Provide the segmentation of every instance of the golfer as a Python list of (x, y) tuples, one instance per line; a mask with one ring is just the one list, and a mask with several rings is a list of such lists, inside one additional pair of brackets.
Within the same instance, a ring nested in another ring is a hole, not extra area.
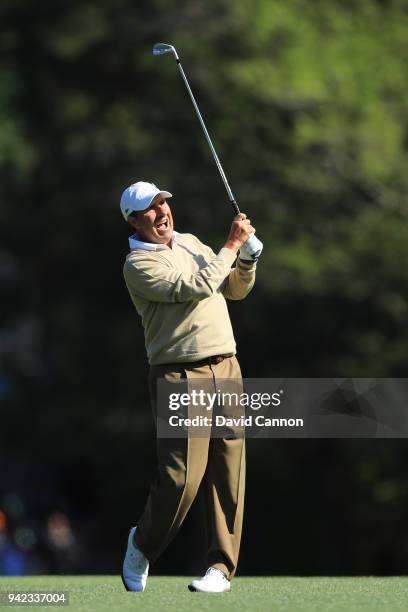
[[(254, 285), (256, 263), (245, 249), (246, 240), (255, 230), (243, 212), (235, 217), (223, 248), (216, 254), (192, 234), (175, 232), (169, 202), (172, 194), (157, 188), (154, 184), (142, 181), (129, 186), (122, 194), (120, 205), (122, 214), (134, 232), (129, 239), (130, 250), (124, 265), (124, 276), (131, 299), (142, 321), (149, 364), (149, 387), (154, 415), (157, 415), (157, 381), (162, 378), (170, 381), (207, 379), (215, 386), (217, 379), (241, 379), (241, 372), (236, 356), (236, 346), (225, 299), (242, 300)], [(207, 556), (208, 569), (205, 575), (188, 585), (191, 591), (212, 592), (227, 592), (237, 567), (242, 527), (245, 483), (245, 441), (243, 436), (236, 438), (189, 437), (179, 438), (157, 438), (158, 469), (143, 512), (136, 525), (130, 529), (122, 576), (125, 588), (130, 591), (144, 591), (150, 566), (158, 557), (177, 533), (197, 493), (200, 483), (204, 481), (209, 536)]]

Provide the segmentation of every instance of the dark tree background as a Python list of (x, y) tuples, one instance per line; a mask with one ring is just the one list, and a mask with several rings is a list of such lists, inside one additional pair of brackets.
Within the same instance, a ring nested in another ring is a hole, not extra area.
[[(160, 40), (176, 45), (242, 211), (249, 212), (265, 245), (255, 289), (246, 301), (229, 305), (242, 366), (246, 377), (308, 376), (405, 377), (407, 369), (408, 259), (407, 193), (408, 129), (408, 10), (404, 0), (361, 0), (357, 2), (290, 0), (213, 0), (209, 2), (165, 0), (82, 2), (3, 0), (0, 11), (0, 506), (7, 543), (28, 557), (28, 571), (118, 572), (127, 530), (142, 510), (155, 461), (154, 437), (145, 381), (147, 370), (142, 331), (122, 279), (122, 265), (127, 249), (127, 229), (117, 207), (122, 189), (135, 180), (151, 180), (174, 193), (172, 204), (177, 229), (195, 233), (215, 249), (222, 246), (231, 218), (223, 187), (172, 58), (153, 58), (150, 47)], [(406, 448), (405, 440), (255, 440), (248, 443), (248, 491), (240, 573), (406, 573), (408, 559)], [(191, 573), (201, 570), (202, 542), (194, 537), (203, 512), (198, 501), (178, 538), (155, 567), (157, 572)]]

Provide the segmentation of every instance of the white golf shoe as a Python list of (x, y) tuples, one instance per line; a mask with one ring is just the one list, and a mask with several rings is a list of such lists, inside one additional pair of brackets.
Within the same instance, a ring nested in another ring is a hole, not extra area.
[(125, 558), (123, 563), (122, 578), (123, 583), (127, 591), (141, 592), (145, 590), (148, 575), (149, 565), (148, 561), (142, 552), (134, 543), (133, 538), (137, 527), (133, 527), (130, 531), (128, 539), (128, 543)]
[(230, 582), (222, 571), (216, 568), (210, 567), (202, 578), (194, 580), (188, 586), (189, 590), (192, 591), (210, 593), (217, 593), (228, 592), (231, 590), (231, 586)]

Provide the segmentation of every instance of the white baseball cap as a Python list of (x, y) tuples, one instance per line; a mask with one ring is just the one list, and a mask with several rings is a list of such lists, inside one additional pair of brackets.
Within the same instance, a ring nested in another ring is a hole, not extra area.
[(123, 191), (120, 202), (120, 206), (122, 214), (126, 221), (131, 213), (134, 212), (142, 211), (148, 208), (154, 198), (157, 194), (161, 194), (165, 198), (173, 197), (171, 193), (167, 191), (163, 191), (159, 189), (152, 183), (140, 181), (139, 182), (132, 184)]

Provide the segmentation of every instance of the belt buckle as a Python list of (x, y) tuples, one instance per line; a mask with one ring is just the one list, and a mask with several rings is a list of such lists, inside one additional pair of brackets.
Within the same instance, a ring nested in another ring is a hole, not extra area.
[(225, 358), (224, 356), (220, 355), (216, 355), (211, 358), (213, 364), (218, 364), (222, 362)]

